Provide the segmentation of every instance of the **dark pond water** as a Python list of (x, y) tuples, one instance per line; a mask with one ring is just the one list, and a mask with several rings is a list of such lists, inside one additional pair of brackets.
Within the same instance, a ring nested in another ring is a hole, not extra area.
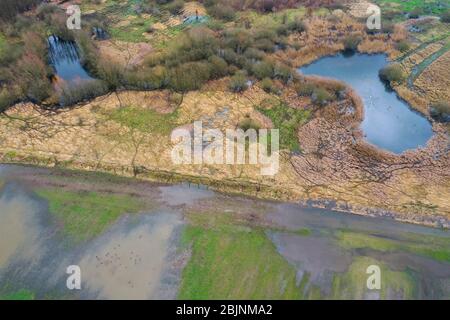
[(51, 36), (48, 38), (49, 48), (49, 56), (51, 65), (54, 67), (57, 76), (68, 82), (78, 82), (84, 80), (91, 80), (93, 79), (82, 66), (78, 49), (76, 45), (73, 41), (65, 41), (55, 36)]
[(386, 56), (382, 54), (373, 55), (357, 54), (350, 56), (340, 54), (335, 56), (325, 57), (309, 65), (299, 69), (303, 74), (323, 76), (344, 81), (352, 87), (362, 99), (364, 104), (364, 119), (361, 125), (363, 131), (368, 142), (381, 148), (398, 154), (407, 150), (425, 146), (433, 134), (431, 123), (424, 117), (410, 108), (406, 102), (399, 98), (397, 94), (386, 86), (379, 78), (378, 73), (388, 62)]

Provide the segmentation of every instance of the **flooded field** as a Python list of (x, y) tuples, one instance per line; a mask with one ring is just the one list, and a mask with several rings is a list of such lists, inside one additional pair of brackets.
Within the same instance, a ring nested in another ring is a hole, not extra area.
[(82, 66), (78, 49), (76, 43), (72, 41), (65, 41), (55, 36), (51, 36), (48, 38), (49, 50), (49, 55), (50, 63), (54, 68), (57, 76), (67, 82), (79, 82), (83, 80), (93, 80), (93, 79)]
[[(321, 209), (307, 208), (294, 204), (278, 203), (216, 193), (202, 187), (186, 185), (168, 186), (99, 174), (15, 166), (0, 166), (0, 299), (196, 299), (207, 298), (352, 299), (450, 299), (450, 235), (448, 231), (401, 223), (389, 219), (371, 218)], [(79, 266), (81, 271), (81, 290), (68, 290), (66, 268), (72, 265)], [(381, 288), (367, 289), (367, 268), (374, 265), (381, 269)]]

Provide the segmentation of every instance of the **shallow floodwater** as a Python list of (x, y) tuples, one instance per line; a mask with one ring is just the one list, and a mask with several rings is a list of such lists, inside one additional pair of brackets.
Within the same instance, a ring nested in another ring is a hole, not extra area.
[(399, 98), (397, 94), (386, 86), (379, 77), (379, 70), (388, 64), (386, 56), (382, 54), (371, 55), (363, 54), (348, 55), (341, 54), (334, 56), (324, 57), (309, 65), (299, 69), (304, 75), (316, 75), (344, 81), (352, 87), (362, 99), (364, 104), (364, 119), (361, 126), (367, 141), (381, 148), (398, 154), (410, 149), (424, 147), (433, 134), (431, 123), (424, 117), (410, 108), (406, 102)]
[(81, 65), (79, 51), (74, 41), (65, 41), (55, 36), (51, 36), (48, 38), (49, 48), (49, 56), (51, 64), (55, 69), (57, 76), (68, 82), (78, 82), (84, 80), (91, 80), (93, 79)]
[[(422, 226), (400, 223), (387, 218), (372, 218), (291, 204), (280, 203), (220, 194), (196, 185), (184, 185), (164, 186), (131, 180), (116, 182), (93, 175), (71, 178), (70, 174), (50, 169), (0, 165), (0, 297), (25, 289), (31, 291), (39, 299), (61, 298), (70, 299), (175, 299), (182, 280), (182, 270), (190, 258), (181, 241), (189, 212), (206, 212), (210, 214), (230, 214), (242, 222), (250, 218), (264, 226), (265, 233), (278, 252), (296, 271), (299, 290), (319, 290), (324, 297), (333, 297), (342, 291), (338, 298), (390, 299), (419, 298), (450, 298), (450, 263), (446, 260), (435, 260), (430, 256), (404, 247), (435, 249), (433, 241), (450, 243), (449, 231)], [(48, 208), (48, 203), (33, 192), (43, 182), (73, 190), (106, 191), (110, 185), (127, 192), (152, 199), (151, 209), (138, 214), (124, 214), (101, 235), (82, 243), (77, 243), (61, 234), (61, 228)], [(387, 275), (387, 293), (382, 297), (380, 292), (364, 291), (367, 263), (381, 263)], [(66, 268), (70, 265), (79, 265), (82, 271), (82, 291), (69, 291), (66, 286)], [(392, 241), (401, 245), (385, 251), (351, 242), (367, 236), (377, 245), (379, 241)], [(214, 266), (205, 266), (204, 272), (214, 272)], [(404, 291), (411, 286), (415, 288), (412, 295)], [(345, 245), (340, 241), (341, 236), (349, 237)], [(362, 294), (353, 287), (362, 287)], [(308, 279), (302, 288), (303, 279)], [(334, 288), (338, 280), (340, 287)]]

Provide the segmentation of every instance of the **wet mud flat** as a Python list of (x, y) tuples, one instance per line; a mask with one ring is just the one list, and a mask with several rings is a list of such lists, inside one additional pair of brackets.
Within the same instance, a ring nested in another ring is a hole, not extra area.
[[(295, 275), (295, 298), (343, 299), (422, 299), (450, 297), (450, 235), (448, 231), (392, 221), (391, 219), (373, 218), (290, 204), (216, 193), (205, 188), (186, 184), (171, 186), (94, 174), (16, 166), (0, 166), (1, 189), (0, 198), (0, 297), (6, 297), (21, 290), (28, 290), (37, 299), (173, 299), (186, 296), (183, 288), (194, 285), (191, 271), (213, 281), (222, 281), (216, 264), (210, 263), (197, 248), (215, 239), (241, 239), (233, 247), (209, 246), (217, 251), (210, 252), (239, 274), (265, 273), (257, 261), (246, 266), (237, 259), (238, 253), (243, 255), (244, 262), (251, 253), (251, 240), (265, 241), (268, 254), (284, 266), (283, 273), (290, 269)], [(104, 231), (94, 237), (78, 242), (61, 232), (62, 227), (55, 219), (50, 203), (35, 193), (41, 188), (61, 189), (76, 193), (81, 192), (116, 194), (125, 193), (135, 198), (147, 200), (139, 213), (132, 214), (125, 212)], [(381, 289), (373, 291), (366, 289), (367, 267), (374, 264), (380, 266), (383, 277)], [(80, 265), (82, 290), (68, 290), (66, 268), (71, 265)], [(237, 281), (226, 285), (238, 289), (243, 283)], [(194, 236), (186, 243), (186, 233), (193, 231)], [(290, 285), (282, 280), (282, 291)], [(219, 298), (234, 298), (223, 293)]]

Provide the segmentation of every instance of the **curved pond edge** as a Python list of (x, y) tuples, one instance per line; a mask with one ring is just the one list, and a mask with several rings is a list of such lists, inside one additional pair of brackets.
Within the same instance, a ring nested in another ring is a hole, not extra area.
[[(423, 112), (422, 108), (415, 105), (413, 101), (410, 101), (400, 94), (398, 90), (400, 86), (393, 86), (389, 83), (380, 79), (387, 89), (395, 93), (397, 99), (405, 104), (406, 107), (412, 112), (426, 119), (430, 124), (433, 133), (424, 145), (413, 149), (407, 149), (400, 153), (396, 153), (376, 145), (364, 138), (364, 134), (362, 137), (358, 136), (356, 138), (356, 142), (362, 144), (381, 155), (385, 155), (398, 157), (402, 157), (408, 154), (420, 152), (422, 150), (427, 149), (428, 145), (436, 138), (439, 132), (445, 131), (442, 125), (431, 117), (429, 113)], [(368, 56), (384, 55), (388, 63), (395, 63), (397, 59), (392, 59), (386, 51), (369, 53), (357, 51), (349, 53), (343, 50), (318, 56), (316, 59), (315, 59), (306, 63), (294, 66), (298, 73), (298, 74), (306, 79), (319, 78), (330, 81), (337, 81), (343, 83), (346, 87), (354, 92), (362, 102), (362, 98), (357, 91), (353, 89), (351, 85), (342, 80), (320, 75), (308, 74), (303, 74), (300, 69), (307, 67), (315, 63), (324, 58), (332, 58), (340, 55), (347, 56), (345, 55), (352, 56), (358, 54)], [(365, 111), (364, 107), (364, 103), (362, 103), (363, 110), (360, 110), (362, 118), (358, 120), (358, 128), (363, 134), (364, 132), (361, 126), (364, 120), (364, 115)], [(405, 88), (414, 93), (409, 86)], [(356, 109), (359, 106), (355, 105)]]

